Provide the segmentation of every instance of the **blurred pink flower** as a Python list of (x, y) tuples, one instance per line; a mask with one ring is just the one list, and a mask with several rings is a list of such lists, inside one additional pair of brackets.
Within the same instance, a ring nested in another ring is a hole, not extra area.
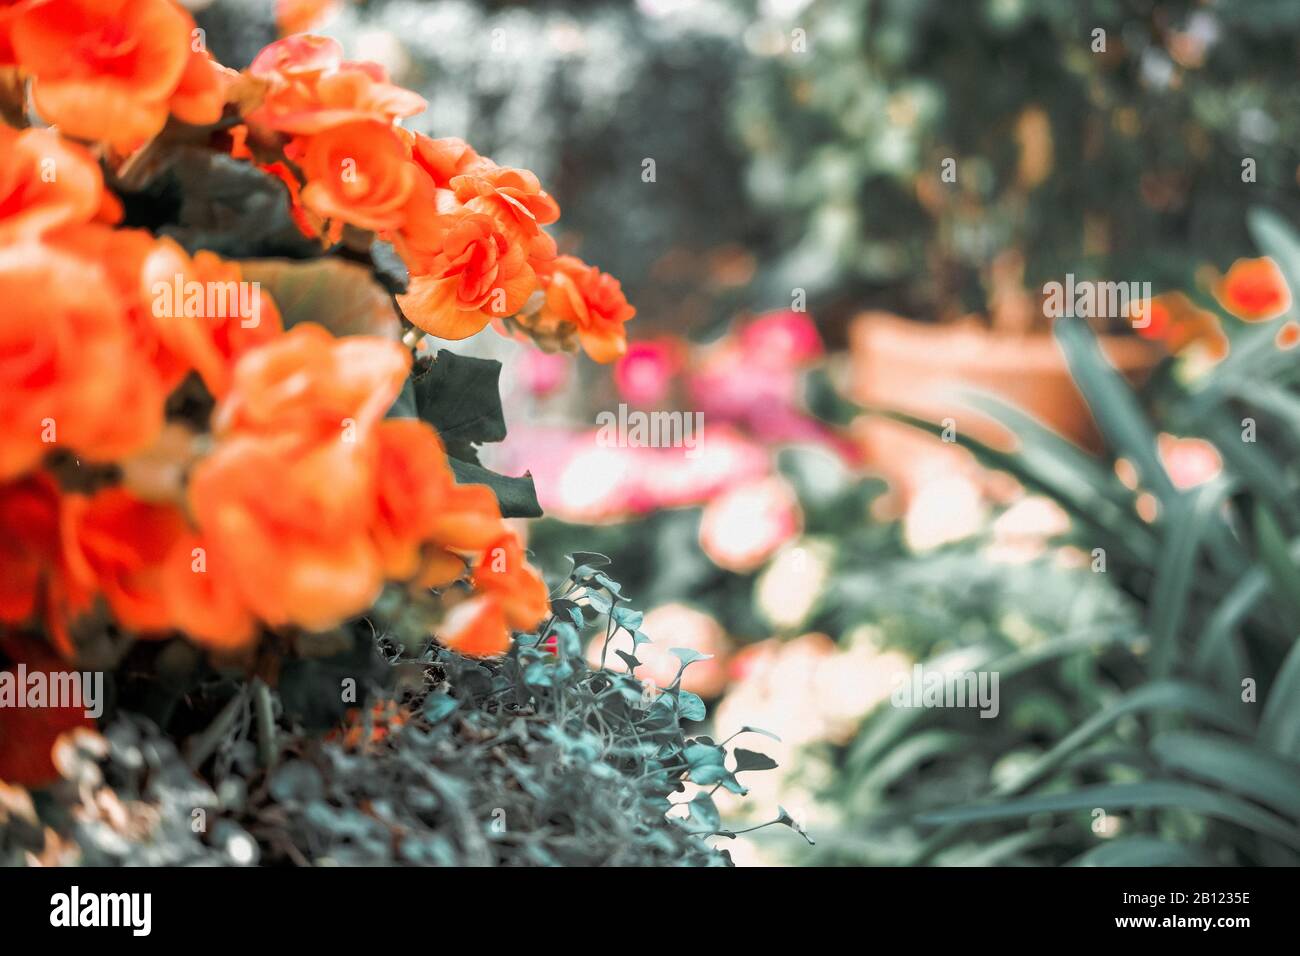
[(767, 366), (804, 366), (819, 358), (824, 350), (815, 325), (807, 313), (782, 311), (763, 315), (744, 325), (739, 334), (741, 348), (751, 358)]
[(522, 352), (519, 364), (519, 372), (526, 389), (535, 397), (545, 397), (560, 389), (569, 379), (571, 357), (563, 353), (547, 353), (537, 349), (527, 349)]
[(684, 348), (679, 339), (666, 337), (652, 340), (642, 340), (629, 343), (627, 352), (614, 368), (615, 384), (622, 398), (632, 404), (644, 406), (658, 405), (668, 396), (674, 379), (682, 369)]
[(731, 488), (706, 506), (701, 519), (699, 539), (702, 550), (717, 566), (740, 573), (751, 571), (763, 564), (779, 547), (799, 533), (802, 523), (802, 516), (795, 493), (783, 479), (771, 476)]
[(679, 448), (654, 449), (655, 454), (646, 460), (646, 470), (641, 474), (638, 486), (641, 493), (635, 503), (638, 511), (645, 512), (658, 508), (696, 505), (714, 498), (730, 487), (768, 474), (771, 467), (768, 451), (730, 427), (708, 423), (699, 446), (692, 455)]
[(490, 468), (509, 474), (532, 473), (540, 505), (548, 516), (571, 522), (618, 520), (660, 509), (701, 504), (727, 488), (767, 474), (770, 469), (769, 455), (762, 447), (726, 426), (707, 427), (697, 448), (603, 447), (597, 442), (597, 430), (573, 431), (562, 428), (534, 428), (515, 426), (504, 443), (488, 451)]
[(1174, 486), (1179, 489), (1189, 489), (1205, 483), (1217, 477), (1222, 472), (1222, 459), (1216, 448), (1207, 441), (1197, 438), (1182, 438), (1162, 432), (1158, 437), (1158, 454)]

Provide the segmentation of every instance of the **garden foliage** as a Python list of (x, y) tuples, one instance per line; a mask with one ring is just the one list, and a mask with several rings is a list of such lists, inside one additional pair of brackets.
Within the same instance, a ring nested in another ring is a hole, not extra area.
[[(1256, 209), (1249, 221), (1258, 246), (1270, 259), (1242, 260), (1211, 290), (1197, 290), (1164, 331), (1176, 333), (1179, 319), (1189, 321), (1202, 363), (1167, 364), (1144, 404), (1103, 357), (1090, 328), (1079, 320), (1059, 319), (1055, 333), (1108, 445), (1107, 459), (1092, 458), (1024, 414), (990, 397), (971, 397), (1015, 432), (1019, 447), (1011, 452), (960, 438), (988, 466), (1011, 472), (1032, 491), (1051, 496), (1073, 519), (1072, 542), (1084, 552), (1090, 573), (1111, 583), (1129, 604), (1104, 616), (1089, 615), (1026, 647), (996, 636), (952, 649), (947, 663), (1000, 673), (1008, 715), (975, 732), (952, 711), (880, 708), (848, 749), (834, 791), (861, 814), (859, 826), (871, 831), (906, 809), (916, 827), (885, 856), (903, 863), (1071, 863), (1077, 865), (1294, 865), (1300, 852), (1300, 747), (1300, 653), (1296, 641), (1300, 549), (1293, 461), (1299, 447), (1291, 288), (1300, 288), (1300, 241), (1278, 216)], [(1156, 433), (1164, 430), (1218, 451), (1222, 471), (1190, 486), (1173, 478)], [(1219, 330), (1206, 337), (1207, 319), (1231, 328), (1232, 349), (1218, 353)], [(1206, 367), (1204, 356), (1227, 355)], [(1219, 318), (1226, 311), (1247, 325)]]

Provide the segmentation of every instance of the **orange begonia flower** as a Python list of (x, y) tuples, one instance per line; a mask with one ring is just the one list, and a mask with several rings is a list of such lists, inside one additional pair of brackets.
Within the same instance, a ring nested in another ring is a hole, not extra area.
[(402, 311), (411, 322), (432, 335), (448, 339), (462, 339), (480, 332), (493, 318), (504, 318), (518, 311), (537, 287), (537, 276), (528, 261), (527, 248), (492, 214), (489, 201), (478, 197), (456, 212), (438, 218), (406, 252), (412, 275), (406, 293), (396, 296)]
[(48, 0), (25, 9), (12, 25), (11, 38), (17, 65), (34, 79), (32, 93), (37, 112), (67, 136), (108, 143), (120, 151), (130, 151), (155, 135), (165, 126), (174, 95), (187, 121), (215, 122), (220, 116), (220, 104), (197, 92), (207, 89), (208, 79), (191, 63), (194, 22), (188, 13), (170, 0)]
[(441, 546), (457, 551), (471, 553), (481, 551), (500, 535), (504, 527), (501, 521), (499, 504), (494, 493), (486, 485), (472, 484), (454, 484), (444, 490), (444, 502), (430, 529), (430, 538)]
[(1157, 450), (1159, 458), (1175, 487), (1184, 490), (1196, 487), (1218, 477), (1222, 471), (1222, 458), (1214, 445), (1202, 439), (1180, 437), (1161, 432), (1157, 438)]
[(400, 345), (383, 339), (358, 336), (336, 339), (321, 327), (307, 323), (246, 354), (236, 365), (231, 390), (214, 414), (214, 430), (220, 440), (215, 451), (193, 469), (189, 492), (191, 508), (203, 539), (222, 558), (234, 587), (257, 617), (273, 626), (292, 624), (315, 629), (327, 627), (364, 610), (377, 595), (384, 578), (385, 560), (372, 535), (378, 445), (372, 438), (375, 425), (391, 405), (406, 378), (410, 357)]
[(0, 242), (11, 242), (21, 238), (37, 236), (56, 228), (96, 220), (112, 223), (121, 219), (121, 207), (116, 198), (104, 189), (103, 178), (98, 164), (82, 147), (64, 140), (53, 130), (31, 129), (19, 131), (0, 124)]
[(626, 352), (625, 323), (635, 316), (636, 309), (627, 303), (618, 280), (572, 256), (561, 256), (554, 260), (548, 274), (542, 275), (547, 294), (542, 316), (569, 323), (576, 327), (584, 351), (596, 362), (613, 362)]
[(298, 34), (272, 44), (260, 52), (248, 69), (248, 74), (266, 85), (261, 102), (245, 116), (249, 123), (264, 130), (290, 134), (316, 134), (340, 125), (369, 121), (391, 124), (397, 119), (424, 111), (428, 103), (415, 93), (390, 83), (385, 70), (376, 63), (342, 61), (342, 47), (332, 38)]
[(192, 49), (178, 85), (169, 102), (169, 111), (181, 121), (193, 125), (205, 125), (218, 122), (222, 115), (230, 82), (227, 71), (214, 61), (206, 51)]
[(256, 620), (239, 592), (230, 561), (206, 540), (196, 534), (188, 534), (178, 539), (164, 564), (162, 585), (169, 615), (174, 625), (196, 643), (213, 649), (230, 650), (247, 645), (256, 635)]
[(381, 421), (375, 430), (377, 448), (377, 479), (375, 512), (371, 532), (380, 553), (386, 577), (397, 580), (413, 579), (421, 569), (421, 545), (429, 538), (446, 502), (446, 493), (455, 483), (438, 435), (429, 425), (414, 419)]
[(495, 599), (485, 596), (477, 596), (461, 602), (452, 608), (437, 631), (437, 636), (444, 645), (463, 654), (473, 656), (490, 656), (502, 654), (509, 649), (509, 635), (504, 609)]
[(41, 0), (0, 0), (0, 68), (9, 67), (16, 65), (16, 56), (12, 43), (12, 32), (13, 24), (26, 8), (34, 5)]
[(90, 609), (96, 596), (102, 594), (117, 622), (127, 629), (148, 634), (171, 629), (163, 582), (164, 563), (189, 527), (182, 512), (173, 506), (143, 503), (118, 486), (90, 495), (66, 495), (63, 500), (61, 526), (67, 575), (65, 595), (70, 616)]
[(391, 406), (408, 375), (410, 356), (400, 344), (376, 337), (354, 335), (336, 340), (326, 329), (313, 323), (303, 323), (244, 356), (235, 367), (231, 392), (214, 414), (214, 431), (219, 435), (234, 433), (267, 437), (284, 436), (294, 441), (311, 442), (323, 441), (357, 443)]
[(331, 15), (338, 6), (338, 0), (275, 0), (275, 10), (277, 27), (282, 37), (305, 32), (313, 28)]
[(473, 584), (483, 593), (493, 597), (501, 606), (508, 624), (516, 630), (531, 630), (537, 627), (549, 612), (549, 593), (540, 575), (529, 566), (516, 536), (512, 533), (507, 533), (486, 547), (482, 559), (473, 572)]
[(197, 370), (213, 397), (220, 399), (229, 391), (235, 362), (252, 348), (279, 336), (282, 331), (281, 317), (271, 297), (256, 286), (244, 283), (239, 264), (223, 260), (211, 252), (200, 251), (191, 259), (178, 244), (165, 238), (156, 245), (143, 265), (142, 288), (149, 290), (149, 314), (156, 337), (184, 368)]
[(230, 578), (245, 604), (262, 620), (273, 626), (296, 625), (317, 631), (366, 610), (378, 595), (384, 578), (379, 552), (370, 536), (369, 518), (373, 499), (373, 465), (363, 445), (352, 445), (339, 438), (297, 448), (281, 439), (238, 436), (225, 441), (193, 470), (189, 490), (191, 509), (203, 537), (215, 553), (228, 559)]
[(141, 352), (127, 306), (100, 264), (43, 244), (26, 243), (0, 249), (0, 351), (0, 458), (0, 481), (33, 469), (52, 449), (69, 449), (94, 461), (109, 461), (148, 446), (162, 429), (164, 392), (156, 374)]
[(475, 168), (451, 179), (450, 186), (458, 200), (466, 205), (476, 198), (483, 198), (487, 207), (502, 221), (517, 229), (523, 238), (530, 240), (539, 234), (540, 226), (554, 223), (560, 216), (559, 206), (550, 195), (543, 190), (536, 176), (528, 170), (499, 167), (494, 164), (479, 163)]
[(404, 222), (404, 211), (413, 191), (417, 169), (411, 162), (404, 142), (392, 129), (372, 120), (332, 127), (308, 138), (301, 165), (307, 181), (301, 195), (303, 204), (322, 218), (338, 220), (369, 230), (393, 230)]
[(466, 567), (462, 555), (476, 555), (506, 534), (497, 499), (488, 486), (457, 483), (435, 430), (418, 420), (392, 420), (381, 422), (375, 431), (378, 446), (376, 510), (372, 532), (383, 557), (388, 578), (413, 581), (420, 587), (442, 587), (460, 577)]
[(1238, 318), (1250, 322), (1262, 321), (1274, 318), (1287, 311), (1291, 304), (1291, 294), (1281, 271), (1270, 257), (1238, 259), (1215, 286), (1215, 296), (1223, 308)]
[(330, 37), (306, 34), (287, 37), (264, 47), (253, 60), (248, 69), (250, 75), (279, 86), (290, 86), (297, 83), (311, 84), (323, 74), (337, 69), (343, 62), (343, 48), (338, 41)]
[(149, 260), (162, 249), (177, 247), (162, 243), (147, 231), (135, 229), (113, 229), (93, 223), (58, 231), (46, 237), (47, 244), (103, 267), (125, 310), (135, 338), (135, 353), (155, 371), (156, 387), (166, 394), (179, 385), (189, 371), (189, 366), (184, 358), (167, 349), (156, 331), (156, 321), (152, 316), (154, 303), (146, 269)]
[(495, 165), (482, 157), (462, 139), (452, 137), (435, 139), (421, 133), (398, 129), (399, 133), (407, 142), (412, 152), (413, 161), (429, 176), (433, 186), (438, 189), (450, 189), (452, 179), (469, 172), (479, 167)]

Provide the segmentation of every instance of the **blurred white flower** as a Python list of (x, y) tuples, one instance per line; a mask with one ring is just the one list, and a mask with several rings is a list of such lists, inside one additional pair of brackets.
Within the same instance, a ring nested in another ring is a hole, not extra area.
[(756, 583), (755, 600), (759, 610), (773, 627), (788, 631), (799, 627), (808, 617), (824, 590), (830, 575), (835, 551), (831, 542), (804, 538), (784, 546), (762, 572)]
[(988, 510), (987, 503), (976, 483), (965, 476), (951, 476), (929, 480), (920, 487), (910, 502), (903, 520), (903, 533), (906, 544), (914, 552), (921, 553), (971, 536), (983, 526)]
[(993, 542), (986, 552), (989, 559), (1008, 564), (1024, 564), (1044, 554), (1051, 539), (1067, 532), (1071, 523), (1068, 514), (1052, 500), (1043, 496), (1030, 495), (1015, 503), (994, 521), (992, 529)]
[(701, 548), (720, 567), (741, 573), (755, 570), (783, 544), (798, 532), (803, 519), (795, 493), (782, 478), (768, 477), (733, 487), (707, 505), (701, 519), (699, 537)]

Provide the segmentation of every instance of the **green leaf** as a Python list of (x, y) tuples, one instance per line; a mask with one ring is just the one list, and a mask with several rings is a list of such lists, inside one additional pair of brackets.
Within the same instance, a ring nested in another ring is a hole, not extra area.
[(1216, 482), (1196, 489), (1189, 512), (1169, 529), (1159, 560), (1148, 613), (1152, 642), (1153, 672), (1160, 678), (1168, 676), (1177, 657), (1178, 641), (1189, 613), (1193, 590), (1196, 561), (1203, 540), (1212, 523), (1217, 521), (1219, 509), (1230, 487), (1226, 482)]
[(1023, 818), (1032, 814), (1101, 809), (1111, 812), (1128, 809), (1176, 808), (1227, 821), (1294, 847), (1300, 847), (1300, 831), (1275, 815), (1237, 798), (1195, 785), (1172, 781), (1155, 780), (1146, 782), (1096, 785), (1060, 793), (1031, 796), (989, 804), (973, 805), (925, 813), (918, 818), (926, 824), (965, 824)]
[(676, 692), (679, 713), (683, 720), (700, 721), (706, 717), (706, 708), (701, 698), (697, 695), (691, 692), (680, 690)]
[(970, 738), (965, 735), (937, 729), (917, 732), (908, 736), (897, 746), (885, 753), (856, 784), (856, 790), (879, 793), (920, 764), (946, 753), (957, 751), (970, 746)]
[(1072, 860), (1068, 865), (1079, 867), (1124, 867), (1201, 866), (1210, 865), (1211, 861), (1198, 851), (1183, 845), (1145, 836), (1135, 836), (1106, 841)]
[(612, 609), (612, 616), (617, 624), (630, 632), (635, 632), (642, 626), (644, 617), (643, 612), (624, 606), (619, 606)]
[(593, 576), (594, 580), (616, 598), (623, 599), (621, 591), (621, 585), (617, 582), (610, 578), (602, 572), (596, 572)]
[(578, 658), (582, 656), (581, 640), (577, 627), (567, 622), (557, 622), (551, 631), (556, 636), (556, 646), (563, 658)]
[(802, 836), (809, 845), (815, 845), (815, 841), (809, 836), (802, 824), (798, 823), (788, 812), (785, 808), (778, 805), (779, 816), (775, 822), (780, 825), (786, 826), (793, 830)]
[(690, 817), (692, 821), (699, 824), (702, 832), (711, 833), (717, 830), (721, 824), (721, 817), (711, 796), (703, 791), (690, 801)]
[(270, 775), (269, 791), (278, 803), (303, 803), (321, 798), (324, 792), (324, 779), (317, 768), (305, 760), (288, 760), (272, 771)]
[(286, 185), (250, 163), (198, 146), (181, 146), (165, 157), (166, 176), (174, 179), (173, 187), (181, 199), (176, 225), (165, 226), (160, 232), (178, 241), (190, 254), (206, 249), (228, 258), (287, 256), (302, 258), (320, 255), (320, 243), (304, 236), (292, 221)]
[(1198, 639), (1194, 664), (1195, 673), (1203, 680), (1216, 680), (1225, 687), (1236, 686), (1234, 661), (1240, 649), (1234, 647), (1234, 632), (1251, 613), (1257, 603), (1268, 592), (1269, 578), (1263, 567), (1256, 567), (1243, 575), (1215, 608)]
[(1083, 395), (1103, 436), (1111, 447), (1135, 466), (1145, 487), (1153, 491), (1166, 507), (1174, 507), (1181, 494), (1174, 487), (1158, 457), (1155, 434), (1150, 427), (1140, 405), (1122, 376), (1105, 358), (1090, 327), (1082, 320), (1063, 318), (1054, 322), (1054, 332), (1063, 349), (1074, 381)]
[(437, 723), (443, 720), (457, 709), (458, 705), (456, 700), (444, 692), (436, 690), (427, 697), (422, 708), (424, 716), (432, 723)]
[(765, 754), (740, 748), (736, 748), (733, 753), (735, 760), (735, 772), (754, 771), (776, 769), (779, 765), (774, 759)]
[(507, 435), (499, 389), (500, 361), (464, 356), (445, 350), (440, 350), (428, 369), (411, 377), (410, 382), (418, 418), (433, 426), (438, 432), (452, 457), (475, 460), (467, 446), (502, 441)]
[(986, 843), (981, 843), (943, 854), (942, 865), (968, 867), (986, 867), (1015, 864), (1006, 862), (1023, 851), (1034, 846), (1046, 844), (1053, 838), (1052, 831), (1030, 830), (1010, 834), (1002, 838)]
[(1266, 688), (1267, 697), (1260, 725), (1259, 740), (1278, 753), (1300, 760), (1300, 640), (1296, 640), (1285, 658), (1271, 687)]
[(687, 744), (683, 751), (683, 758), (692, 766), (715, 763), (722, 765), (725, 759), (725, 751), (720, 746), (710, 743), (706, 743), (696, 740)]
[(746, 725), (741, 728), (740, 733), (756, 733), (767, 737), (777, 742), (781, 742), (781, 738), (773, 732), (760, 728)]
[(496, 495), (503, 517), (541, 517), (542, 510), (537, 500), (533, 479), (529, 473), (518, 477), (504, 476), (472, 463), (452, 458), (450, 462), (455, 478), (461, 484), (486, 484)]
[(356, 263), (333, 257), (326, 257), (305, 261), (278, 259), (246, 260), (240, 263), (244, 280), (259, 283), (275, 302), (287, 329), (304, 322), (318, 323), (336, 336), (361, 335), (377, 336), (396, 341), (400, 339), (401, 326), (387, 292), (375, 283), (369, 270)]
[(683, 667), (697, 661), (712, 659), (713, 655), (705, 654), (690, 648), (678, 648), (670, 648), (668, 652), (680, 661)]
[(1157, 760), (1168, 769), (1186, 774), (1270, 806), (1300, 821), (1300, 766), (1282, 759), (1273, 753), (1255, 748), (1238, 739), (1200, 732), (1169, 732), (1159, 736), (1152, 742), (1151, 749)]
[(1236, 699), (1210, 691), (1198, 685), (1175, 681), (1160, 681), (1141, 686), (1083, 723), (1014, 777), (997, 788), (997, 793), (1004, 795), (1021, 791), (1058, 767), (1072, 754), (1089, 743), (1124, 716), (1147, 711), (1187, 713), (1223, 729), (1249, 732), (1250, 723), (1245, 710)]
[(1293, 614), (1300, 615), (1300, 571), (1291, 558), (1286, 538), (1277, 520), (1270, 509), (1261, 500), (1257, 500), (1254, 514), (1255, 536), (1261, 558), (1272, 580), (1277, 599), (1290, 608)]
[[(1048, 496), (1065, 508), (1080, 525), (1102, 535), (1108, 548), (1117, 549), (1133, 563), (1148, 567), (1155, 559), (1156, 547), (1153, 531), (1138, 519), (1130, 503), (1125, 503), (1117, 481), (1100, 473), (1095, 465), (1081, 465), (1077, 459), (1088, 457), (1044, 426), (1026, 426), (1030, 418), (993, 399), (983, 401), (971, 396), (989, 414), (1016, 432), (1022, 442), (1018, 452), (1001, 451), (968, 436), (961, 437), (961, 445), (968, 449), (988, 468), (1009, 472), (1032, 489)], [(901, 412), (881, 411), (884, 416), (938, 436), (942, 436), (942, 427)], [(1069, 446), (1074, 452), (1064, 450), (1063, 445)]]

